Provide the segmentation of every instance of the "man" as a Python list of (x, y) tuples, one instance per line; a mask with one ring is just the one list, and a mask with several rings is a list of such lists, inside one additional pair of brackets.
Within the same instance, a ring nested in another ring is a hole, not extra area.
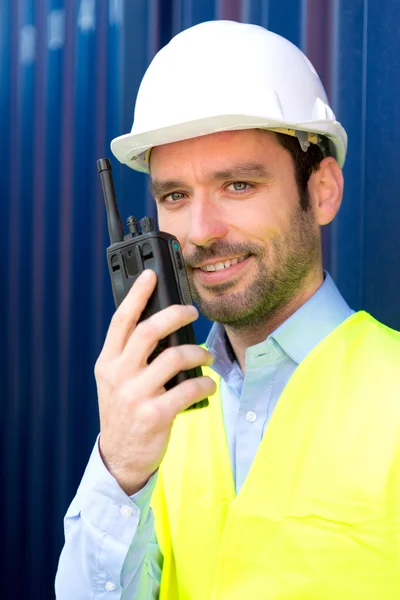
[[(76, 496), (65, 518), (66, 539), (56, 583), (58, 600), (101, 598), (219, 599), (317, 600), (394, 599), (400, 594), (400, 403), (398, 399), (400, 337), (364, 312), (353, 313), (322, 266), (320, 228), (334, 219), (342, 200), (346, 134), (329, 107), (322, 85), (308, 59), (288, 41), (258, 26), (218, 21), (201, 24), (179, 34), (157, 55), (145, 75), (137, 99), (132, 132), (113, 141), (112, 150), (123, 163), (150, 174), (161, 229), (176, 235), (181, 243), (193, 295), (202, 313), (215, 322), (205, 348), (190, 346), (168, 349), (148, 366), (147, 359), (160, 339), (197, 318), (194, 307), (172, 306), (137, 324), (157, 281), (154, 272), (144, 272), (114, 315), (96, 367), (101, 433)], [(164, 385), (176, 372), (201, 365), (204, 375), (165, 392)], [(206, 408), (185, 412), (189, 406), (208, 395), (211, 404)]]

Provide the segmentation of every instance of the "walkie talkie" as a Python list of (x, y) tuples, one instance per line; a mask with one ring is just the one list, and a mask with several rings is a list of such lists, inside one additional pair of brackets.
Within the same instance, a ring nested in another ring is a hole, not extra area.
[[(146, 216), (139, 221), (132, 215), (127, 220), (128, 233), (126, 233), (119, 213), (112, 176), (111, 162), (107, 157), (97, 161), (97, 167), (100, 175), (107, 215), (108, 230), (111, 244), (107, 249), (107, 259), (115, 304), (117, 309), (133, 284), (144, 269), (153, 269), (157, 275), (157, 283), (140, 320), (144, 320), (159, 311), (173, 304), (193, 304), (184, 263), (179, 242), (175, 236), (157, 230), (154, 219)], [(196, 344), (193, 327), (190, 323), (161, 340), (149, 358), (149, 363), (166, 348), (184, 344)], [(180, 373), (174, 377), (165, 385), (166, 389), (170, 389), (184, 380), (202, 375), (201, 366)], [(191, 405), (188, 410), (208, 406), (208, 398)]]

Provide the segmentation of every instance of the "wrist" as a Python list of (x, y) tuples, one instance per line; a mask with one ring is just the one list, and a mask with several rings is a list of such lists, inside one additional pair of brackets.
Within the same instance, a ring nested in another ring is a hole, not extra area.
[(104, 466), (113, 477), (126, 495), (131, 496), (137, 493), (146, 485), (154, 471), (150, 472), (148, 471), (144, 472), (133, 469), (129, 466), (122, 465), (120, 461), (111, 459), (106, 456), (102, 450), (101, 443), (101, 438), (99, 441), (99, 453)]

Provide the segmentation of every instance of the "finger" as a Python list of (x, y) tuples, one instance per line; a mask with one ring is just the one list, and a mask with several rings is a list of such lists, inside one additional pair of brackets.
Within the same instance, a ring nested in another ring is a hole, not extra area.
[(133, 359), (135, 363), (145, 366), (150, 355), (155, 348), (158, 342), (179, 329), (195, 321), (198, 317), (198, 311), (194, 306), (188, 305), (172, 305), (154, 314), (147, 319), (139, 323), (133, 332), (124, 349), (124, 361), (131, 362)]
[(157, 390), (162, 387), (173, 377), (182, 371), (186, 371), (201, 366), (210, 366), (213, 362), (213, 357), (210, 352), (193, 344), (167, 348), (147, 367), (142, 379), (144, 386), (148, 389)]
[(207, 376), (193, 378), (186, 380), (160, 396), (156, 401), (160, 410), (162, 410), (171, 423), (179, 413), (190, 407), (191, 405), (215, 394), (217, 387), (215, 382)]
[(105, 357), (110, 358), (120, 354), (125, 346), (129, 338), (149, 300), (156, 286), (157, 277), (154, 271), (147, 269), (141, 273), (114, 314), (111, 321), (103, 348), (102, 353), (103, 358)]

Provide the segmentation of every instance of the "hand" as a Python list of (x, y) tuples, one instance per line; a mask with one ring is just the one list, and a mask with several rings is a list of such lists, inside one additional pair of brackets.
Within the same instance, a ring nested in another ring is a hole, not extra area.
[(96, 363), (95, 372), (98, 394), (101, 432), (100, 437), (100, 450), (104, 463), (124, 491), (130, 495), (140, 490), (159, 466), (165, 454), (173, 422), (178, 413), (215, 392), (215, 383), (208, 377), (199, 377), (186, 380), (167, 392), (164, 385), (181, 371), (212, 364), (213, 358), (209, 352), (193, 344), (167, 348), (148, 365), (147, 360), (159, 341), (180, 328), (196, 320), (198, 316), (197, 308), (192, 306), (174, 305), (166, 308), (139, 323), (139, 319), (156, 285), (157, 277), (153, 271), (147, 269), (138, 278), (113, 316), (102, 351)]

